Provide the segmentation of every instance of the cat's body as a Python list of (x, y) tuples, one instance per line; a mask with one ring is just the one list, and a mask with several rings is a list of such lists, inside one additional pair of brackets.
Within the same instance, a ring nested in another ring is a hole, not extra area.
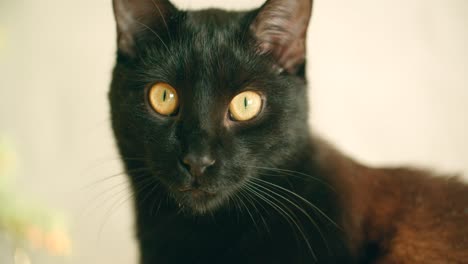
[(468, 229), (466, 225), (468, 218), (467, 206), (468, 202), (468, 186), (460, 181), (458, 177), (447, 175), (436, 175), (428, 171), (411, 168), (370, 168), (349, 159), (331, 148), (325, 147), (322, 158), (319, 162), (325, 167), (325, 174), (333, 180), (339, 194), (341, 207), (345, 214), (342, 219), (353, 255), (358, 256), (359, 263), (468, 263)]
[[(110, 94), (114, 131), (135, 195), (136, 226), (142, 264), (168, 263), (468, 263), (468, 186), (452, 178), (438, 178), (421, 170), (368, 168), (341, 154), (310, 134), (307, 122), (308, 111), (305, 80), (305, 34), (310, 15), (311, 1), (270, 0), (260, 9), (248, 12), (230, 12), (215, 10), (191, 12), (179, 11), (166, 0), (114, 0), (119, 36), (119, 53)], [(244, 105), (247, 110), (247, 95), (262, 101), (255, 115), (243, 122), (238, 118), (231, 107), (237, 96), (245, 93)], [(166, 91), (177, 98), (169, 112), (153, 101), (166, 103)], [(159, 88), (164, 96), (152, 97)]]

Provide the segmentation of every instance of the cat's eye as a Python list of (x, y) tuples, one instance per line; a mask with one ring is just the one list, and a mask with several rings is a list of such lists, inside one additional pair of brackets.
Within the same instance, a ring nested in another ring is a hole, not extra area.
[(169, 116), (174, 114), (178, 110), (179, 102), (178, 96), (176, 91), (173, 87), (166, 83), (155, 83), (151, 88), (149, 92), (149, 101), (153, 109), (158, 113), (162, 115)]
[(233, 98), (230, 104), (229, 109), (231, 118), (237, 121), (246, 121), (252, 119), (258, 115), (262, 107), (262, 97), (257, 92), (251, 91), (247, 91), (240, 93)]

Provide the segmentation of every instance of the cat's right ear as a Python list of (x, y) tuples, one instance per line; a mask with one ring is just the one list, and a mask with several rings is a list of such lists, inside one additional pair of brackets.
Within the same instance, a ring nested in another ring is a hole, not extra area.
[(113, 0), (113, 5), (114, 13), (117, 25), (117, 41), (119, 51), (128, 56), (133, 56), (137, 53), (136, 46), (139, 38), (145, 31), (149, 31), (158, 37), (161, 42), (164, 41), (160, 38), (169, 33), (168, 23), (177, 10), (168, 0)]

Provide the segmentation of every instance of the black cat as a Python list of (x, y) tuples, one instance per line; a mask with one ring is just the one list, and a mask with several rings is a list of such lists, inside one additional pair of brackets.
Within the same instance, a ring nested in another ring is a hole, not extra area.
[(232, 12), (212, 9), (199, 11), (180, 11), (167, 0), (113, 0), (118, 36), (118, 53), (110, 94), (113, 127), (122, 159), (133, 187), (137, 232), (142, 264), (173, 263), (468, 263), (468, 187), (453, 178), (437, 178), (424, 171), (408, 169), (371, 169), (353, 161), (311, 135), (308, 125), (308, 107), (305, 74), (305, 38), (312, 7), (312, 0), (269, 0), (259, 9), (246, 12)]

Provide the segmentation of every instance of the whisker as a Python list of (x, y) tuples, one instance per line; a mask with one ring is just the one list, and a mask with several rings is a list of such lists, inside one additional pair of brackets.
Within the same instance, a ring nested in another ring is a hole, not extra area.
[(101, 179), (96, 180), (86, 185), (81, 188), (83, 190), (90, 188), (96, 185), (97, 184), (107, 181), (116, 177), (124, 175), (128, 173), (132, 173), (144, 171), (149, 171), (149, 169), (147, 168), (139, 168), (137, 169), (129, 170), (127, 171), (123, 171), (119, 173), (114, 174)]
[[(278, 205), (275, 204), (271, 201), (267, 199), (267, 198), (256, 191), (256, 188), (253, 188), (253, 186), (247, 185), (243, 187), (247, 190), (248, 190), (254, 195), (259, 198), (263, 201), (268, 205), (270, 206), (277, 212), (286, 220), (293, 230), (295, 233), (294, 227), (291, 222), (289, 218), (291, 216), (286, 217), (285, 214), (287, 215), (286, 211), (285, 213), (280, 207), (278, 210)], [(296, 243), (297, 241), (297, 234), (296, 236)]]
[[(150, 197), (160, 184), (160, 182), (158, 182), (155, 178), (153, 182), (155, 183), (153, 187), (148, 191), (146, 195), (140, 202), (142, 204)], [(137, 190), (140, 191), (142, 190)]]
[(329, 253), (332, 253), (327, 240), (326, 239), (324, 235), (316, 221), (314, 221), (310, 215), (302, 208), (300, 206), (293, 202), (289, 199), (278, 193), (277, 193), (270, 189), (254, 182), (250, 182), (253, 184), (260, 188), (261, 188), (266, 191), (268, 191), (278, 197), (283, 199), (293, 206), (305, 215), (314, 226), (316, 228), (325, 244), (326, 247)]
[(253, 178), (251, 179), (256, 180), (262, 182), (271, 186), (282, 190), (286, 192), (291, 194), (304, 202), (314, 209), (321, 215), (327, 219), (329, 221), (336, 227), (341, 230), (343, 230), (340, 226), (327, 215), (319, 208), (308, 200), (304, 198), (298, 194), (292, 191), (273, 183), (257, 178)]
[[(131, 199), (135, 197), (135, 192), (131, 191), (129, 195), (125, 198), (125, 195), (123, 201), (122, 199), (118, 199), (110, 208), (106, 213), (104, 217), (104, 220), (100, 227), (98, 234), (98, 235), (100, 239), (104, 226), (112, 215), (113, 213), (117, 211), (119, 207)], [(154, 180), (153, 178), (147, 178), (142, 180), (137, 184), (144, 184), (144, 186), (139, 190), (142, 191), (150, 187)]]
[[(243, 191), (245, 191), (244, 195), (249, 203), (251, 204), (258, 213), (265, 227), (265, 228), (270, 235), (270, 230), (260, 210), (256, 207), (255, 202), (255, 200), (248, 191), (250, 191), (247, 189), (241, 189), (243, 193)], [(261, 203), (258, 203), (261, 208), (266, 212), (268, 212), (265, 208)]]
[[(244, 212), (245, 204), (242, 200), (239, 192), (235, 192), (234, 194), (233, 192), (234, 200), (235, 198), (237, 205), (238, 203), (238, 213), (239, 211), (242, 215)], [(255, 225), (255, 222), (254, 223)]]
[[(89, 210), (89, 212), (96, 210), (107, 203), (110, 200), (114, 197), (115, 197), (127, 191), (130, 186), (130, 184), (126, 181), (120, 183), (115, 185), (108, 189), (100, 193), (88, 202), (89, 203), (93, 202), (91, 201), (98, 202), (97, 200), (105, 195), (108, 195), (108, 197), (98, 204)], [(144, 178), (143, 179), (144, 175), (140, 175), (136, 180), (140, 180), (136, 183), (138, 184), (147, 182), (152, 179)], [(124, 188), (123, 188), (112, 195), (110, 195), (110, 193), (119, 187), (123, 186), (124, 184)], [(86, 216), (86, 212), (84, 209), (81, 217)]]
[[(157, 197), (154, 197), (152, 204), (150, 208), (150, 216), (157, 215), (159, 211), (161, 206), (164, 199), (161, 198), (159, 194)], [(161, 195), (161, 193), (166, 194), (166, 201), (168, 204), (168, 200), (169, 196), (166, 192), (160, 192)], [(157, 208), (155, 213), (154, 210), (156, 206), (157, 202), (158, 203), (158, 207)], [(157, 187), (162, 186), (162, 183), (160, 181)], [(153, 188), (154, 190), (155, 192), (157, 188)], [(159, 204), (158, 202), (159, 200)]]
[[(127, 181), (123, 181), (123, 182), (118, 183), (103, 191), (98, 193), (98, 194), (91, 198), (87, 200), (88, 201), (84, 204), (88, 204), (87, 205), (93, 202), (97, 202), (100, 198), (106, 195), (120, 187), (124, 186), (123, 190), (118, 191), (115, 195), (117, 195), (128, 188), (128, 183)], [(87, 215), (86, 211), (88, 208), (89, 212), (96, 210), (99, 206), (100, 205), (97, 205), (90, 209), (87, 207), (81, 210), (82, 212), (79, 217), (79, 218), (83, 217)], [(105, 204), (106, 203), (108, 199), (103, 200), (103, 204)]]
[[(126, 190), (130, 185), (128, 181), (122, 178), (122, 181), (98, 193), (91, 198), (90, 198), (83, 204), (87, 205), (93, 203), (97, 204), (91, 208), (85, 207), (79, 210), (78, 218), (80, 219), (105, 204), (113, 197), (120, 194)], [(117, 174), (113, 175), (100, 180), (97, 182), (102, 182), (106, 181), (123, 174), (124, 172)], [(145, 175), (135, 175), (135, 179), (137, 182), (142, 180)], [(123, 188), (112, 195), (110, 193), (123, 186)], [(109, 196), (102, 201), (98, 203), (99, 199), (105, 196)], [(93, 187), (92, 185), (86, 188)]]
[(298, 177), (301, 176), (318, 182), (326, 186), (336, 193), (336, 190), (329, 184), (323, 180), (315, 176), (296, 171), (284, 169), (268, 167), (251, 166), (247, 166), (245, 167), (250, 167), (260, 169), (276, 172), (277, 173), (281, 173), (285, 175)]
[(242, 211), (237, 199), (239, 198), (237, 196), (235, 192), (234, 194), (230, 196), (232, 200), (232, 202), (233, 202), (236, 209), (235, 212), (236, 212), (237, 222), (238, 224), (240, 221), (240, 215), (239, 215)]
[(239, 192), (240, 199), (239, 199), (246, 209), (246, 210), (248, 214), (252, 220), (253, 224), (254, 224), (257, 231), (257, 232), (261, 232), (259, 230), (259, 228), (253, 216), (248, 207), (241, 198), (244, 197), (244, 199), (246, 199), (242, 192)]
[[(267, 193), (261, 190), (260, 190), (254, 186), (250, 185), (249, 188), (253, 188), (254, 189), (258, 192), (260, 192), (259, 197), (261, 197), (261, 194), (266, 195), (262, 198), (268, 197), (277, 203), (283, 206), (284, 210), (278, 205), (275, 206), (281, 211), (290, 219), (301, 235), (309, 250), (309, 251), (316, 261), (318, 259), (317, 258), (311, 246), (309, 241), (302, 228), (298, 223), (297, 221), (299, 221), (297, 217), (293, 212), (280, 201), (274, 197)], [(273, 202), (269, 204), (271, 205), (275, 204)], [(290, 215), (291, 213), (294, 217), (294, 218)], [(286, 209), (289, 213), (285, 212)]]
[(105, 214), (104, 219), (101, 225), (100, 226), (98, 233), (98, 241), (100, 241), (102, 233), (103, 230), (105, 225), (108, 221), (114, 212), (116, 212), (119, 207), (124, 204), (128, 201), (133, 197), (134, 197), (134, 193), (130, 192), (130, 194), (126, 196), (123, 196), (123, 199), (117, 199), (117, 200), (110, 208)]
[(103, 166), (110, 163), (111, 162), (118, 162), (119, 165), (122, 161), (135, 161), (133, 160), (140, 161), (145, 161), (145, 157), (120, 157), (122, 156), (117, 157), (113, 156), (114, 157), (104, 157), (98, 158), (90, 162), (89, 165), (83, 168), (80, 173), (83, 175), (87, 174), (88, 172), (92, 170)]
[[(150, 209), (150, 216), (157, 215), (159, 211), (163, 201), (163, 199), (154, 199), (154, 201)], [(159, 201), (158, 206), (155, 213), (153, 214), (155, 206), (158, 201)]]

